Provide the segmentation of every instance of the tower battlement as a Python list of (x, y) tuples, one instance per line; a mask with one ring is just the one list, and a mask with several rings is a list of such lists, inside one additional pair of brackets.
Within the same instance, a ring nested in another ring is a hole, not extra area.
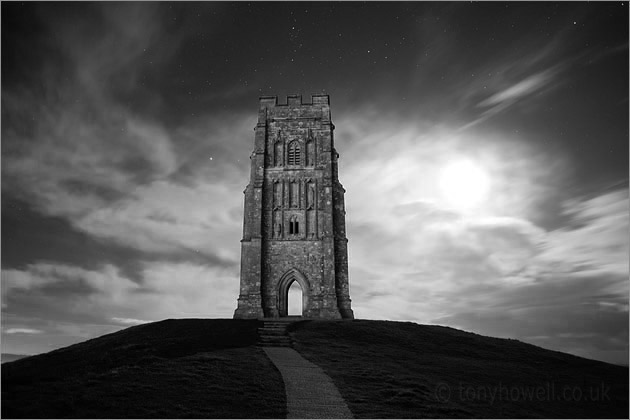
[(321, 120), (330, 125), (330, 115), (329, 96), (325, 94), (311, 95), (311, 103), (304, 103), (301, 95), (289, 95), (286, 99), (286, 103), (278, 103), (278, 96), (262, 96), (259, 100), (258, 126), (266, 124), (278, 120), (290, 120), (297, 123), (300, 120)]
[(324, 105), (330, 105), (329, 98), (329, 94), (311, 94), (311, 103), (304, 103), (302, 99), (302, 95), (294, 94), (296, 95), (287, 95), (285, 103), (278, 103), (278, 96), (261, 96), (259, 99), (261, 109), (262, 108), (282, 107), (289, 106), (301, 106)]

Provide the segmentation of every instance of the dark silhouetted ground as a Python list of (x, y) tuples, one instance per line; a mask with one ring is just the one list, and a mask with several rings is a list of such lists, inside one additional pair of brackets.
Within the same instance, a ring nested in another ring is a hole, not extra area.
[[(332, 378), (356, 418), (459, 417), (628, 418), (628, 368), (585, 359), (510, 340), (490, 338), (449, 328), (397, 322), (356, 320), (352, 321), (304, 321), (289, 326), (295, 348), (305, 357), (320, 366)], [(280, 374), (256, 344), (258, 320), (186, 319), (163, 321), (134, 327), (49, 353), (2, 364), (2, 418), (283, 418), (286, 414), (286, 398)]]
[(277, 418), (286, 416), (286, 399), (280, 374), (261, 349), (255, 346), (257, 335), (257, 321), (184, 319), (163, 321), (130, 328), (49, 353), (20, 360), (2, 365), (2, 418)]
[(541, 348), (514, 340), (493, 338), (444, 327), (401, 322), (356, 320), (337, 322), (333, 321), (303, 322), (289, 327), (294, 340), (294, 346), (303, 356), (321, 367), (333, 380), (356, 418), (463, 418), (628, 418), (628, 368), (582, 358)]

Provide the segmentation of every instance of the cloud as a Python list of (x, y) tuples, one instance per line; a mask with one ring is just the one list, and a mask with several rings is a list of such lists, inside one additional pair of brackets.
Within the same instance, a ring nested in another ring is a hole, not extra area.
[(24, 269), (2, 269), (3, 326), (3, 349), (32, 353), (41, 352), (41, 342), (24, 341), (11, 339), (9, 329), (28, 329), (42, 331), (42, 335), (57, 347), (64, 346), (115, 331), (127, 326), (169, 318), (231, 318), (236, 305), (239, 287), (238, 273), (236, 269), (188, 263), (145, 262), (141, 271), (142, 280), (139, 284), (121, 275), (118, 269), (111, 265), (105, 265), (97, 270), (88, 270), (73, 266), (59, 264), (39, 263), (29, 265)]
[[(471, 218), (459, 216), (453, 220), (423, 219), (420, 213), (413, 218), (409, 218), (399, 230), (391, 232), (384, 231), (375, 225), (361, 225), (350, 239), (351, 286), (357, 313), (361, 313), (365, 303), (372, 304), (367, 311), (370, 315), (375, 314), (380, 318), (411, 319), (426, 323), (435, 317), (477, 304), (474, 300), (480, 298), (484, 299), (488, 289), (535, 283), (539, 268), (532, 264), (544, 233), (542, 229), (524, 220), (505, 218)], [(379, 247), (371, 247), (375, 243), (379, 243)], [(361, 267), (360, 272), (356, 272), (356, 267)]]
[(628, 189), (620, 189), (587, 199), (575, 199), (567, 201), (564, 206), (564, 214), (570, 218), (568, 227), (560, 228), (549, 233), (544, 251), (541, 257), (554, 267), (554, 271), (565, 272), (574, 275), (586, 276), (607, 275), (627, 276), (629, 271), (628, 257), (630, 250), (628, 235), (629, 226), (628, 205)]
[[(3, 307), (13, 313), (20, 312), (24, 309), (13, 303), (16, 298), (18, 302), (26, 298), (29, 302), (29, 306), (36, 306), (36, 302), (42, 306), (36, 313), (46, 314), (46, 308), (55, 307), (54, 313), (62, 312), (68, 315), (74, 313), (93, 316), (95, 309), (92, 305), (104, 295), (110, 304), (116, 304), (127, 294), (134, 290), (138, 289), (139, 285), (124, 277), (120, 276), (117, 268), (109, 264), (104, 266), (98, 271), (85, 269), (73, 266), (49, 263), (30, 264), (25, 270), (14, 269), (2, 270), (2, 289)], [(44, 302), (50, 298), (59, 300), (54, 302)]]
[(40, 334), (43, 332), (40, 330), (28, 328), (9, 328), (2, 331), (6, 334)]
[[(578, 53), (572, 53), (562, 60), (552, 64), (551, 59), (566, 45), (569, 34), (565, 31), (561, 31), (550, 41), (545, 41), (544, 47), (530, 51), (523, 56), (510, 58), (504, 57), (489, 61), (482, 69), (477, 69), (477, 73), (482, 74), (495, 75), (489, 79), (477, 80), (458, 86), (458, 91), (461, 96), (460, 102), (473, 116), (473, 120), (461, 126), (457, 131), (463, 131), (480, 123), (492, 117), (521, 102), (544, 93), (559, 86), (567, 81), (568, 74), (567, 70), (577, 65), (592, 64), (607, 57), (627, 50), (627, 43), (603, 50), (596, 48), (588, 48)], [(482, 110), (481, 114), (474, 116), (478, 110)], [(543, 70), (539, 70), (541, 66), (546, 66)]]
[(498, 283), (490, 290), (469, 290), (466, 301), (478, 301), (479, 305), (456, 305), (450, 314), (434, 319), (433, 322), (470, 330), (486, 335), (515, 338), (548, 348), (621, 364), (628, 358), (628, 294), (627, 276), (573, 276), (560, 273), (537, 275), (534, 282), (506, 286)]
[(89, 234), (149, 252), (168, 252), (182, 250), (198, 253), (205, 256), (214, 263), (224, 265), (236, 264), (239, 259), (238, 252), (238, 243), (229, 240), (238, 237), (241, 227), (240, 211), (242, 198), (235, 194), (235, 189), (229, 184), (202, 184), (189, 187), (166, 181), (156, 181), (144, 186), (138, 187), (130, 197), (92, 211), (74, 222), (76, 226)]
[[(358, 280), (350, 282), (356, 302), (381, 302), (368, 310), (371, 316), (399, 318), (415, 311), (418, 321), (446, 311), (438, 306), (408, 302), (414, 309), (398, 304), (390, 305), (387, 300), (400, 293), (408, 301), (421, 294), (425, 303), (440, 294), (455, 292), (453, 284), (467, 284), (472, 287), (495, 282), (531, 282), (538, 269), (527, 264), (537, 253), (545, 231), (529, 219), (536, 219), (539, 204), (558, 194), (558, 183), (564, 170), (562, 157), (545, 155), (513, 139), (503, 137), (462, 135), (443, 127), (403, 124), (394, 120), (365, 122), (358, 113), (345, 116), (339, 124), (338, 136), (345, 141), (339, 144), (341, 180), (347, 188), (346, 205), (351, 269)], [(488, 173), (492, 181), (491, 191), (480, 207), (471, 211), (452, 208), (440, 189), (438, 180), (441, 168), (462, 157), (472, 160)], [(391, 308), (397, 308), (397, 314), (389, 312)], [(390, 283), (397, 284), (392, 290)]]
[[(67, 220), (75, 234), (57, 238), (65, 249), (78, 255), (61, 264), (53, 258), (26, 260), (2, 271), (3, 326), (18, 328), (25, 324), (51, 333), (43, 338), (57, 347), (112, 331), (136, 321), (193, 316), (232, 316), (238, 293), (239, 242), (242, 223), (242, 191), (247, 184), (256, 108), (244, 115), (231, 109), (230, 113), (202, 108), (189, 117), (185, 114), (170, 115), (174, 105), (163, 100), (171, 88), (150, 86), (163, 76), (193, 27), (183, 24), (175, 31), (165, 30), (174, 23), (167, 5), (97, 5), (88, 9), (76, 3), (85, 19), (69, 22), (72, 13), (53, 13), (48, 19), (45, 6), (39, 9), (45, 41), (39, 40), (36, 65), (10, 83), (3, 84), (2, 167), (2, 197), (26, 203), (41, 220)], [(105, 243), (101, 248), (90, 250), (91, 263), (83, 265), (81, 244)], [(129, 258), (118, 255), (128, 250)]]
[(351, 292), (356, 313), (379, 319), (395, 319), (443, 324), (488, 335), (522, 339), (548, 348), (619, 363), (628, 357), (628, 237), (627, 190), (617, 190), (587, 199), (566, 202), (567, 214), (573, 217), (574, 227), (547, 231), (524, 219), (504, 217), (475, 218), (432, 209), (426, 203), (405, 206), (396, 215), (406, 215), (397, 228), (384, 229), (378, 224), (362, 224), (349, 234)]
[[(480, 207), (470, 210), (479, 214), (505, 216), (536, 220), (541, 212), (541, 205), (563, 194), (571, 167), (565, 155), (545, 150), (515, 135), (496, 134), (492, 132), (481, 134), (460, 132), (446, 126), (388, 118), (383, 118), (356, 110), (340, 116), (335, 136), (341, 140), (335, 145), (341, 156), (339, 165), (342, 182), (347, 190), (348, 219), (352, 222), (357, 222), (382, 220), (381, 215), (390, 213), (392, 207), (417, 202), (429, 203), (442, 211), (462, 211), (453, 209), (438, 182), (441, 171), (449, 163), (463, 159), (472, 162), (488, 174), (491, 185), (488, 195)], [(398, 219), (388, 218), (387, 225), (397, 223)]]
[[(518, 302), (523, 306), (501, 307), (479, 307), (473, 310), (464, 311), (433, 320), (434, 322), (477, 332), (485, 335), (514, 338), (551, 349), (616, 363), (625, 363), (628, 357), (628, 312), (605, 308), (598, 305), (580, 304), (580, 299), (586, 295), (576, 296), (574, 300), (569, 300), (561, 295), (565, 292), (572, 293), (578, 285), (568, 281), (565, 285), (558, 285), (552, 295), (548, 297), (549, 304), (541, 304), (535, 300), (527, 301), (525, 296)], [(549, 290), (541, 288), (532, 298), (536, 299)], [(509, 292), (518, 297), (519, 289)], [(599, 282), (598, 278), (590, 281)]]
[(530, 96), (541, 91), (552, 84), (565, 66), (563, 63), (526, 77), (491, 95), (477, 104), (477, 108), (485, 108), (481, 115), (469, 123), (463, 126), (458, 130), (464, 130), (476, 125), (501, 112)]
[[(165, 34), (168, 9), (160, 5), (120, 5), (104, 7), (97, 5), (85, 13), (89, 18), (70, 24), (66, 14), (56, 14), (42, 23), (52, 38), (36, 72), (39, 80), (47, 79), (43, 93), (30, 80), (3, 87), (3, 123), (2, 192), (27, 203), (41, 215), (65, 218), (75, 228), (96, 238), (169, 258), (176, 253), (180, 259), (187, 253), (191, 260), (198, 260), (200, 255), (215, 264), (231, 265), (238, 261), (238, 242), (225, 239), (239, 236), (243, 198), (234, 192), (242, 190), (247, 182), (248, 161), (255, 122), (255, 107), (246, 117), (237, 112), (208, 114), (203, 110), (195, 117), (185, 117), (178, 123), (165, 124), (159, 90), (146, 88), (144, 81), (165, 67), (175, 55), (190, 29), (182, 28), (175, 34)], [(236, 248), (225, 250), (223, 242), (233, 243)], [(132, 107), (133, 103), (150, 104), (142, 107)]]
[(7, 153), (3, 155), (3, 189), (34, 204), (45, 214), (75, 217), (123, 196), (133, 189), (139, 180), (148, 176), (164, 176), (175, 169), (175, 157), (172, 152), (169, 138), (161, 127), (127, 117), (124, 121), (105, 121), (101, 123), (106, 129), (86, 123), (84, 116), (68, 114), (50, 117), (56, 122), (41, 128), (41, 132), (31, 139), (24, 139), (16, 133), (7, 133)]
[(168, 317), (214, 317), (231, 318), (236, 305), (239, 287), (239, 281), (238, 270), (234, 268), (221, 268), (184, 263), (177, 264), (159, 263), (147, 264), (143, 273), (146, 279), (147, 287), (142, 297), (137, 297), (139, 303), (145, 300), (154, 304), (159, 303), (159, 308), (148, 312), (153, 319)]
[[(606, 191), (589, 198), (567, 198), (562, 178), (572, 169), (561, 156), (545, 154), (510, 137), (494, 138), (491, 132), (482, 138), (453, 132), (444, 127), (398, 124), (394, 121), (365, 123), (359, 113), (346, 115), (339, 124), (340, 178), (346, 189), (347, 228), (349, 241), (350, 286), (354, 310), (358, 317), (405, 320), (423, 323), (440, 323), (489, 335), (516, 338), (551, 348), (606, 360), (619, 361), (627, 351), (622, 342), (627, 332), (628, 225), (627, 190)], [(487, 171), (493, 181), (489, 197), (474, 212), (453, 208), (442, 196), (438, 182), (440, 168), (461, 156), (470, 159)], [(552, 217), (548, 208), (550, 202), (556, 202), (560, 213)], [(542, 208), (547, 217), (540, 218)]]
[(126, 318), (112, 317), (111, 320), (124, 325), (138, 325), (148, 323), (153, 321), (151, 321), (143, 320), (130, 318)]
[(553, 67), (530, 76), (499, 92), (492, 95), (478, 104), (479, 107), (495, 107), (499, 105), (503, 108), (526, 96), (531, 94), (537, 91), (552, 81), (554, 77), (559, 71)]
[[(85, 140), (53, 133), (54, 141), (45, 141), (47, 136), (37, 137), (37, 145), (19, 146), (20, 152), (3, 156), (3, 190), (28, 201), (43, 214), (66, 218), (76, 229), (144, 252), (163, 253), (193, 252), (202, 254), (220, 264), (239, 260), (235, 249), (225, 252), (222, 244), (239, 235), (242, 221), (242, 197), (235, 193), (246, 186), (251, 133), (246, 120), (213, 118), (202, 126), (191, 125), (169, 132), (158, 125), (129, 119), (126, 134), (117, 135), (113, 140), (99, 136), (94, 127), (85, 127)], [(69, 124), (80, 131), (82, 122), (80, 118)], [(176, 135), (181, 143), (175, 146), (171, 140)], [(21, 144), (16, 137), (8, 143)], [(51, 133), (65, 130), (58, 126)]]
[(33, 80), (46, 80), (44, 86), (27, 78), (2, 87), (3, 105), (3, 145), (2, 190), (32, 203), (45, 214), (75, 217), (126, 194), (144, 180), (167, 175), (176, 169), (177, 159), (173, 151), (172, 140), (163, 124), (145, 112), (135, 112), (127, 105), (129, 100), (120, 97), (121, 92), (146, 98), (146, 91), (140, 89), (139, 76), (148, 67), (142, 56), (151, 45), (159, 44), (162, 59), (168, 60), (179, 42), (179, 37), (164, 39), (160, 25), (162, 18), (157, 8), (119, 5), (111, 7), (94, 7), (90, 19), (81, 19), (68, 24), (68, 14), (53, 14), (42, 19), (50, 37), (39, 57), (39, 65), (31, 70)]
[(150, 319), (160, 319), (188, 314), (217, 313), (228, 315), (235, 303), (238, 292), (238, 273), (233, 267), (225, 268), (187, 263), (145, 262), (142, 271), (143, 282), (139, 284), (121, 275), (118, 269), (111, 265), (105, 265), (99, 270), (87, 270), (74, 266), (46, 263), (31, 264), (22, 270), (14, 269), (2, 270), (2, 293), (8, 313), (21, 314), (27, 301), (29, 308), (41, 306), (33, 316), (40, 312), (52, 314), (65, 318), (75, 320), (77, 316), (86, 316), (86, 321), (106, 323), (113, 318), (122, 319), (142, 319), (135, 314), (141, 314)]

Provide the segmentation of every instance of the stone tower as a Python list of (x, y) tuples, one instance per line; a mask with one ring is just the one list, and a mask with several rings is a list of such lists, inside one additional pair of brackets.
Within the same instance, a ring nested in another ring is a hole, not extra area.
[(302, 289), (302, 316), (309, 318), (353, 318), (348, 281), (347, 241), (345, 231), (344, 189), (338, 180), (337, 163), (338, 155), (334, 147), (333, 132), (328, 95), (313, 95), (310, 103), (302, 103), (301, 95), (288, 96), (286, 104), (279, 104), (276, 96), (260, 97), (257, 125), (255, 129), (254, 151), (251, 155), (251, 177), (244, 193), (244, 222), (241, 257), (240, 293), (234, 318), (284, 317), (288, 315), (288, 289), (296, 280)]

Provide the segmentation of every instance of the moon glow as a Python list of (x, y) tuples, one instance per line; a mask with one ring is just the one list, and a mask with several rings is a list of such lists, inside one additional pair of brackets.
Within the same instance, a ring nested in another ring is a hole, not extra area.
[(466, 210), (477, 206), (482, 203), (488, 195), (490, 187), (490, 179), (488, 173), (479, 165), (469, 160), (457, 160), (449, 163), (441, 170), (439, 181), (440, 191), (449, 204), (459, 210)]

